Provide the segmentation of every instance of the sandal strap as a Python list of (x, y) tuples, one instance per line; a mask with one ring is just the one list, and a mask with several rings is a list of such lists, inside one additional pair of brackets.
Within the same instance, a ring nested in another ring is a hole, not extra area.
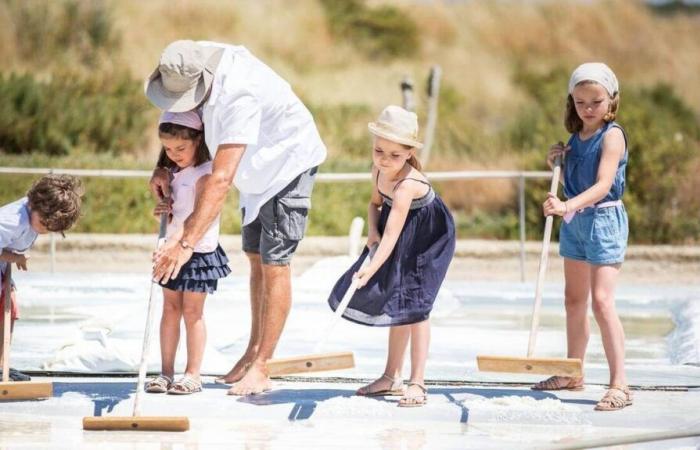
[(428, 391), (424, 384), (416, 382), (410, 381), (406, 384), (410, 387), (411, 386), (416, 386), (420, 388), (423, 391), (423, 395), (426, 395)]
[(397, 389), (401, 386), (403, 385), (403, 380), (394, 378), (385, 373), (380, 377), (388, 380), (392, 383), (391, 385), (391, 389)]
[(608, 390), (616, 390), (621, 391), (626, 394), (629, 394), (629, 386), (623, 385), (610, 385)]
[(162, 374), (161, 374), (147, 382), (147, 386), (162, 386), (166, 387), (171, 384), (173, 382), (172, 378)]
[(388, 380), (393, 383), (397, 382), (396, 381), (396, 379), (392, 377), (385, 373), (379, 378), (384, 378)]
[[(580, 385), (577, 378), (569, 377), (564, 377), (556, 375), (539, 382), (535, 384), (538, 386), (542, 386), (547, 390), (552, 390), (575, 387)], [(564, 380), (568, 378), (568, 381), (564, 381)]]
[(628, 391), (626, 391), (617, 387), (610, 387), (606, 392), (603, 397), (599, 402), (599, 404), (608, 404), (614, 407), (625, 407), (628, 399)]
[(172, 384), (172, 388), (177, 389), (180, 387), (185, 388), (182, 390), (189, 391), (193, 391), (201, 388), (202, 385), (200, 381), (198, 381), (191, 377), (187, 376), (183, 376), (181, 379)]

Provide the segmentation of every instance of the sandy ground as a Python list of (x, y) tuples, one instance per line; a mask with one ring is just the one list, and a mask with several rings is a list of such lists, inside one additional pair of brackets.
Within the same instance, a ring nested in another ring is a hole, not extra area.
[[(149, 235), (70, 234), (65, 239), (57, 238), (55, 266), (58, 272), (134, 272), (148, 271), (150, 267), (150, 256), (156, 239)], [(700, 284), (700, 246), (630, 246), (620, 277), (620, 284)], [(520, 281), (520, 244), (516, 241), (460, 240), (457, 246), (456, 255), (448, 273), (448, 279), (466, 281)], [(295, 274), (300, 274), (313, 263), (325, 256), (347, 254), (349, 246), (347, 237), (307, 237), (300, 245), (292, 266)], [(244, 275), (248, 273), (247, 260), (241, 251), (240, 236), (226, 235), (221, 238), (222, 245), (232, 261), (231, 266), (235, 274)], [(48, 236), (41, 236), (32, 252), (30, 270), (49, 271), (51, 267), (50, 242)], [(525, 247), (525, 281), (534, 281), (537, 275), (542, 242), (526, 242)], [(549, 267), (547, 275), (547, 281), (563, 280), (563, 260), (558, 255), (558, 244), (553, 242), (550, 248)]]

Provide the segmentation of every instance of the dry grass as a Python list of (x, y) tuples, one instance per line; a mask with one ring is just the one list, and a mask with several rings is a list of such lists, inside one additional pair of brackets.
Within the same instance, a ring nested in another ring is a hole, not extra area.
[[(656, 15), (639, 0), (565, 1), (506, 1), (422, 2), (411, 0), (368, 0), (370, 6), (391, 3), (413, 17), (420, 29), (421, 51), (420, 56), (383, 63), (368, 59), (349, 42), (341, 42), (329, 33), (323, 9), (317, 0), (249, 0), (236, 2), (216, 0), (111, 0), (121, 45), (114, 60), (128, 67), (137, 79), (145, 78), (155, 66), (162, 48), (174, 39), (192, 38), (243, 44), (284, 77), (308, 103), (322, 107), (362, 104), (376, 115), (384, 105), (401, 102), (398, 84), (405, 75), (412, 77), (421, 96), (430, 65), (442, 65), (444, 83), (457, 91), (461, 102), (454, 113), (461, 121), (440, 119), (440, 126), (451, 127), (453, 136), (471, 140), (468, 146), (478, 150), (466, 157), (464, 149), (435, 148), (430, 170), (451, 169), (520, 168), (517, 149), (497, 149), (498, 143), (490, 140), (527, 100), (511, 76), (518, 65), (546, 71), (558, 65), (571, 68), (584, 61), (601, 60), (609, 63), (620, 78), (622, 89), (664, 81), (671, 83), (691, 106), (700, 113), (700, 91), (697, 87), (697, 75), (700, 71), (700, 16)], [(445, 196), (455, 207), (491, 209), (512, 201), (515, 192), (510, 182), (456, 184)], [(15, 50), (18, 37), (4, 3), (0, 3), (0, 55), (7, 70), (28, 69)], [(330, 145), (331, 156), (343, 156), (337, 145), (344, 140), (336, 136), (323, 136)], [(365, 123), (347, 124), (348, 133), (355, 135), (364, 129)], [(691, 185), (687, 192), (698, 192), (698, 185)], [(148, 148), (158, 149), (153, 138)], [(499, 155), (493, 162), (489, 155)]]
[[(451, 181), (448, 185), (446, 182), (440, 191), (440, 196), (453, 208), (461, 210), (468, 214), (477, 210), (488, 211), (496, 211), (506, 206), (516, 205), (517, 186), (513, 180), (499, 179), (492, 180), (464, 181)], [(516, 161), (507, 157), (486, 161), (475, 161), (466, 157), (453, 158), (442, 158), (431, 163), (430, 171), (452, 171), (457, 167), (461, 170), (509, 170), (518, 165)]]

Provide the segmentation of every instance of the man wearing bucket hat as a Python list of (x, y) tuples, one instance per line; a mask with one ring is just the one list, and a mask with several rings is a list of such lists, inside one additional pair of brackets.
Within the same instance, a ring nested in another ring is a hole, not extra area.
[[(158, 67), (145, 82), (145, 93), (153, 104), (165, 111), (180, 112), (196, 109), (202, 117), (207, 145), (213, 155), (213, 169), (192, 214), (185, 222), (182, 237), (179, 241), (166, 243), (154, 258), (154, 279), (163, 281), (176, 276), (182, 265), (193, 254), (191, 243), (197, 242), (221, 210), (231, 183), (238, 189), (242, 221), (242, 247), (250, 262), (251, 334), (246, 352), (228, 373), (216, 382), (235, 383), (228, 393), (234, 395), (245, 395), (269, 390), (270, 382), (264, 365), (272, 356), (284, 326), (291, 303), (291, 276), (289, 262), (304, 234), (316, 169), (326, 156), (326, 150), (309, 111), (293, 92), (289, 84), (242, 46), (184, 40), (171, 43), (163, 50)], [(160, 198), (170, 195), (168, 174), (156, 169), (150, 182), (151, 188)]]

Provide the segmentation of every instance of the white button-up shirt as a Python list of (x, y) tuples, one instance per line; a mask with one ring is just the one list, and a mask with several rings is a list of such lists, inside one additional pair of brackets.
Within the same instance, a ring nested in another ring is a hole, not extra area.
[(289, 84), (244, 47), (208, 42), (199, 42), (200, 45), (223, 47), (224, 52), (215, 74), (210, 96), (202, 107), (206, 143), (213, 157), (221, 144), (246, 144), (246, 149), (234, 176), (234, 184), (239, 191), (240, 208), (245, 210), (243, 225), (251, 223), (258, 215), (261, 206), (287, 186), (292, 180), (305, 171), (322, 163), (326, 156), (326, 150), (310, 113), (292, 90)]
[[(39, 234), (31, 227), (31, 219), (28, 204), (28, 199), (25, 197), (1, 207), (0, 208), (0, 251), (10, 251), (14, 253), (24, 253), (31, 247)], [(0, 272), (4, 273), (7, 263), (4, 261), (0, 261)]]

